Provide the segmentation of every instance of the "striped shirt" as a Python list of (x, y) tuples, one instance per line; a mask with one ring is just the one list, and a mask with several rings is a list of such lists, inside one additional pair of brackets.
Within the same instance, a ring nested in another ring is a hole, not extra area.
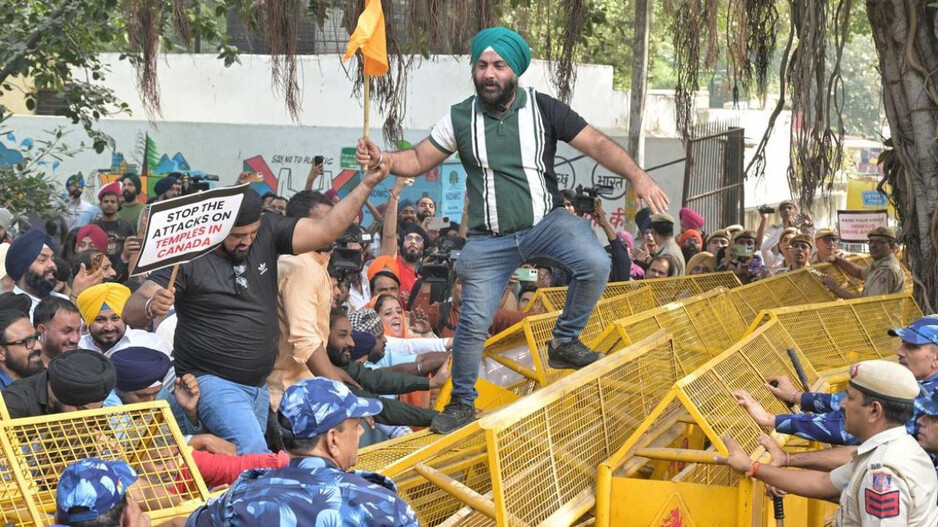
[(505, 235), (533, 226), (555, 207), (562, 205), (554, 164), (557, 139), (570, 143), (588, 124), (567, 105), (547, 95), (538, 93), (532, 88), (519, 88), (512, 106), (502, 115), (487, 107), (474, 95), (451, 107), (450, 112), (439, 121), (429, 136), (430, 143), (446, 154), (458, 153), (467, 173), (468, 225), (470, 234), (490, 234)]

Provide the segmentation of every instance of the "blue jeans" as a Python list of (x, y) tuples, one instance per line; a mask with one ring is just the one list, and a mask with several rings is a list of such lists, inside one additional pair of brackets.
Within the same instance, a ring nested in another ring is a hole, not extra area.
[(574, 340), (586, 325), (591, 311), (600, 298), (608, 280), (611, 264), (609, 256), (599, 242), (588, 221), (558, 208), (551, 212), (533, 227), (505, 236), (471, 236), (462, 251), (456, 266), (456, 273), (462, 281), (462, 301), (453, 343), (452, 399), (471, 405), (478, 395), (474, 386), (477, 379), (485, 340), (497, 310), (499, 301), (512, 274), (522, 263), (536, 258), (549, 260), (568, 271), (572, 276), (563, 310), (554, 327), (553, 334), (560, 343)]
[[(259, 387), (239, 384), (213, 375), (206, 374), (198, 377), (200, 393), (198, 408), (199, 419), (202, 426), (207, 432), (233, 443), (237, 446), (238, 454), (257, 453), (268, 453), (265, 432), (269, 407), (269, 393), (266, 383)], [(184, 434), (193, 434), (199, 431), (189, 423), (184, 412), (172, 395), (172, 382), (166, 382), (158, 398), (167, 400)]]

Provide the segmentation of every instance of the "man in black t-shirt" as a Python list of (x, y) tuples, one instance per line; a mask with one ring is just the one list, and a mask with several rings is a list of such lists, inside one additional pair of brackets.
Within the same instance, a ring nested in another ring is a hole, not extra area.
[(174, 365), (177, 378), (189, 372), (198, 378), (201, 395), (198, 405), (199, 420), (208, 431), (237, 445), (239, 454), (267, 451), (264, 434), (269, 406), (269, 394), (266, 383), (277, 354), (279, 336), (277, 302), (277, 257), (281, 254), (303, 254), (330, 244), (352, 223), (370, 192), (388, 174), (386, 167), (366, 173), (362, 183), (320, 220), (289, 218), (273, 214), (261, 215), (261, 197), (248, 188), (235, 224), (227, 238), (217, 249), (180, 267), (173, 288), (167, 291), (171, 268), (154, 272), (125, 304), (123, 318), (133, 326), (143, 326), (175, 307), (178, 319), (174, 340)]
[(136, 227), (119, 215), (120, 205), (119, 198), (122, 188), (120, 182), (113, 182), (102, 187), (98, 194), (99, 204), (101, 214), (92, 222), (102, 228), (107, 235), (108, 239), (107, 255), (113, 267), (117, 273), (117, 282), (126, 279), (127, 264), (122, 257), (125, 239), (136, 235)]

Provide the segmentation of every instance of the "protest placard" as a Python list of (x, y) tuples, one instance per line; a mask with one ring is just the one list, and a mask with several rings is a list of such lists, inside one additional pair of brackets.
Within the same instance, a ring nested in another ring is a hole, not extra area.
[(139, 255), (131, 274), (136, 275), (187, 262), (206, 254), (222, 242), (228, 235), (236, 220), (247, 184), (234, 187), (219, 188), (154, 203), (149, 206), (149, 213)]
[(872, 230), (878, 227), (888, 227), (888, 215), (886, 210), (838, 210), (837, 213), (839, 234), (841, 241), (849, 243), (865, 243), (868, 239), (868, 233)]

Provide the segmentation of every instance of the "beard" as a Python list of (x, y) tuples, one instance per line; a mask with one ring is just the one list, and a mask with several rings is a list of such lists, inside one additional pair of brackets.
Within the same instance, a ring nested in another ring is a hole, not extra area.
[(27, 270), (26, 279), (26, 284), (28, 289), (35, 293), (38, 298), (45, 298), (52, 292), (56, 285), (56, 281), (54, 276), (49, 279), (45, 279), (42, 275), (35, 273), (31, 270)]
[(220, 247), (222, 251), (232, 262), (237, 263), (241, 263), (246, 259), (250, 249), (250, 245), (246, 250), (241, 250), (237, 248), (230, 250), (223, 244)]
[(367, 361), (371, 363), (377, 363), (382, 360), (385, 355), (385, 349), (379, 350), (372, 350), (368, 355)]
[(137, 199), (137, 194), (135, 193), (124, 192), (122, 193), (124, 201), (126, 204), (130, 204), (136, 201)]
[[(510, 80), (506, 81), (504, 85), (495, 80), (481, 81), (477, 81), (473, 75), (473, 80), (477, 95), (482, 102), (488, 107), (501, 110), (500, 106), (507, 107), (508, 103), (514, 96), (517, 86), (517, 78), (513, 76)], [(492, 91), (488, 91), (483, 88), (492, 86), (498, 88)]]
[(420, 252), (412, 252), (405, 250), (402, 255), (404, 260), (409, 263), (417, 263), (420, 258)]
[(81, 197), (83, 191), (81, 188), (77, 188), (70, 191), (69, 192), (69, 197), (76, 199)]
[(350, 350), (343, 348), (336, 348), (327, 344), (326, 350), (329, 358), (335, 367), (342, 367), (347, 366), (350, 362)]
[(22, 361), (11, 355), (8, 356), (4, 364), (11, 371), (16, 374), (21, 378), (25, 378), (39, 373), (45, 369), (44, 365), (41, 360), (37, 360), (40, 356), (41, 350), (31, 350), (29, 354)]

